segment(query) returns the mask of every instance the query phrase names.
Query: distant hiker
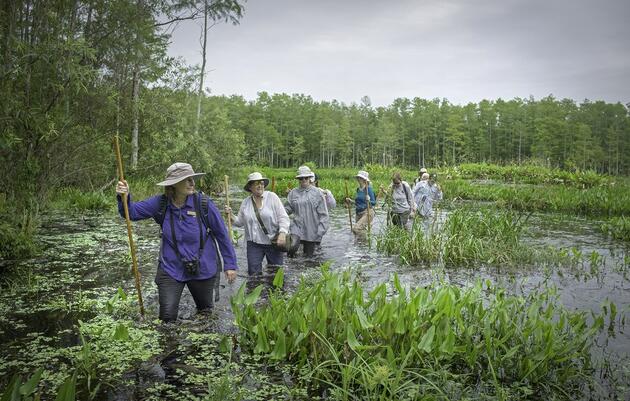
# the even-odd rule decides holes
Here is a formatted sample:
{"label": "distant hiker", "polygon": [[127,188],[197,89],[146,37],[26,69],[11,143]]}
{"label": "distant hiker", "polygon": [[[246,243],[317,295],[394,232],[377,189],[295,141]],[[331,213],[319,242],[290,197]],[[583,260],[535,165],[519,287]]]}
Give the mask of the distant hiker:
{"label": "distant hiker", "polygon": [[[329,215],[327,205],[321,190],[311,184],[311,179],[315,179],[315,175],[308,166],[300,166],[295,178],[299,180],[299,186],[288,193],[285,208],[289,215],[294,215],[290,228],[290,232],[296,234],[300,237],[304,255],[308,257],[312,257],[316,246],[320,244],[323,237],[329,227]],[[291,252],[288,256],[292,256]]]}
{"label": "distant hiker", "polygon": [[423,229],[427,234],[433,215],[433,202],[438,201],[442,199],[442,193],[439,185],[429,183],[430,176],[427,172],[422,174],[421,181],[416,184],[413,191],[417,214],[422,220]]}
{"label": "distant hiker", "polygon": [[421,168],[420,169],[418,175],[414,180],[414,185],[421,181],[422,177],[423,174],[428,173],[427,169],[423,167]]}
{"label": "distant hiker", "polygon": [[232,210],[229,206],[225,206],[225,212],[232,217],[234,226],[244,227],[247,244],[248,275],[262,275],[262,262],[265,257],[269,267],[282,266],[284,262],[284,253],[279,247],[286,246],[287,237],[290,221],[280,199],[275,193],[265,190],[270,181],[258,172],[252,172],[248,177],[244,190],[252,194],[242,202],[237,216],[232,216]]}
{"label": "distant hiker", "polygon": [[395,225],[402,227],[406,227],[409,217],[413,217],[416,208],[411,187],[406,181],[403,181],[399,172],[395,172],[392,176],[392,182],[389,186],[386,193],[388,197],[387,201],[390,202],[390,209],[388,213],[388,221]]}
{"label": "distant hiker", "polygon": [[315,173],[313,178],[311,178],[311,183],[321,191],[326,203],[328,210],[334,209],[336,206],[336,201],[331,191],[326,189],[320,188],[319,185],[319,176]]}
{"label": "distant hiker", "polygon": [[165,180],[156,184],[164,188],[165,195],[157,195],[141,201],[132,202],[127,181],[119,181],[116,187],[119,213],[124,216],[122,196],[127,195],[130,220],[134,221],[152,218],[161,226],[161,239],[159,259],[155,281],[158,287],[159,311],[159,318],[164,321],[176,321],[182,292],[187,285],[199,312],[209,311],[213,306],[213,290],[221,268],[221,258],[224,262],[223,270],[229,283],[233,282],[236,277],[237,262],[235,252],[220,212],[208,196],[196,191],[194,178],[206,173],[195,173],[189,163],[174,163],[167,170]]}
{"label": "distant hiker", "polygon": [[[345,200],[346,202],[355,204],[356,218],[356,223],[353,227],[353,231],[355,234],[362,233],[367,229],[368,223],[372,224],[374,217],[374,208],[376,205],[376,197],[372,187],[370,184],[369,173],[365,171],[359,171],[355,177],[358,184],[356,191],[355,199],[347,198]],[[370,209],[369,222],[368,219],[368,204],[367,202],[366,189],[369,197]]]}

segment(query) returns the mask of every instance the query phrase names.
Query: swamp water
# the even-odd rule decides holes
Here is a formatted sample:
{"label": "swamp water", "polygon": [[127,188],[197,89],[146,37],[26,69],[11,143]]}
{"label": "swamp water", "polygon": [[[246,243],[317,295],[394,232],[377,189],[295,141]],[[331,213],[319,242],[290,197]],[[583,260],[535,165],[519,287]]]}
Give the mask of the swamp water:
{"label": "swamp water", "polygon": [[[41,256],[15,267],[15,273],[8,277],[0,294],[0,376],[4,385],[10,374],[17,372],[28,373],[40,366],[50,370],[42,380],[56,386],[70,371],[70,350],[81,348],[77,325],[99,315],[96,306],[116,297],[118,287],[124,288],[130,300],[136,297],[124,221],[112,213],[88,215],[67,213],[46,215],[39,236],[44,250]],[[402,265],[397,259],[376,252],[376,240],[357,239],[349,230],[347,209],[339,207],[331,212],[331,227],[313,261],[299,256],[285,259],[284,288],[288,292],[296,288],[302,276],[318,276],[320,263],[330,261],[332,270],[353,266],[367,289],[383,282],[391,283],[395,273],[406,288],[425,286],[439,278],[464,287],[482,278],[498,283],[512,293],[524,294],[549,285],[557,287],[560,299],[567,309],[601,311],[602,305],[616,304],[617,317],[598,338],[593,353],[598,360],[606,361],[597,378],[605,387],[599,397],[606,398],[609,374],[614,370],[623,378],[630,378],[630,334],[624,324],[630,308],[629,256],[627,244],[609,240],[598,232],[593,222],[566,216],[543,214],[531,215],[523,241],[528,245],[562,248],[586,261],[569,268],[548,269],[527,267],[521,269],[475,268],[432,268]],[[122,374],[125,384],[108,387],[104,394],[107,399],[180,399],[202,397],[213,387],[218,400],[217,385],[231,386],[223,380],[237,370],[241,376],[241,385],[247,389],[250,399],[310,399],[305,390],[293,386],[295,378],[280,365],[270,365],[259,358],[243,354],[230,356],[235,363],[226,365],[216,355],[221,335],[232,336],[235,332],[229,299],[247,280],[244,237],[240,239],[236,248],[240,269],[236,283],[229,285],[222,281],[221,298],[210,316],[198,316],[189,293],[185,289],[180,306],[180,322],[163,326],[154,321],[157,315],[157,294],[154,282],[160,231],[152,220],[133,223],[147,319],[148,335],[154,338],[141,343],[155,350],[154,355],[137,369]],[[372,232],[376,236],[384,227],[385,212],[378,209]],[[256,282],[248,282],[248,287],[260,284],[271,288],[274,272],[268,272]],[[217,366],[212,384],[200,366]],[[438,224],[446,219],[449,211],[439,210],[437,217]],[[236,211],[239,201],[231,205]]]}

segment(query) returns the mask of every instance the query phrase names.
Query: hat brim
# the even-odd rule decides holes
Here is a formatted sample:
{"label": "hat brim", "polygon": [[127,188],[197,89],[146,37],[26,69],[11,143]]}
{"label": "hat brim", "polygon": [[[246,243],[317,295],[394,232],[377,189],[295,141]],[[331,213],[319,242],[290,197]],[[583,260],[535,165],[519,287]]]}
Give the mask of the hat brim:
{"label": "hat brim", "polygon": [[193,174],[189,174],[182,177],[175,178],[168,180],[163,181],[156,184],[158,186],[170,186],[182,181],[183,180],[192,177],[196,177],[205,175],[207,173],[195,173]]}
{"label": "hat brim", "polygon": [[265,188],[267,187],[269,183],[269,179],[265,178],[261,178],[263,179],[260,179],[248,181],[244,187],[244,190],[248,192],[252,192],[251,191],[249,188],[250,183],[254,181],[258,181],[262,180],[264,182],[264,186]]}
{"label": "hat brim", "polygon": [[361,178],[367,181],[367,182],[371,182],[370,179],[363,176],[357,175],[355,175],[355,178]]}
{"label": "hat brim", "polygon": [[312,173],[310,174],[299,175],[295,176],[296,179],[303,178],[308,178],[316,176]]}

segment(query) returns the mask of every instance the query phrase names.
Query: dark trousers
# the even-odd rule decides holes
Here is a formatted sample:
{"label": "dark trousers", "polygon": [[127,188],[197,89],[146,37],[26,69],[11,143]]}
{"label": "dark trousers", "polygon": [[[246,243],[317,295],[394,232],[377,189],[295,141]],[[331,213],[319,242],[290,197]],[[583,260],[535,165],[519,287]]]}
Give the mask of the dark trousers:
{"label": "dark trousers", "polygon": [[399,213],[389,212],[389,216],[390,222],[394,225],[396,225],[405,228],[409,219],[410,212]]}
{"label": "dark trousers", "polygon": [[213,293],[216,276],[203,280],[191,280],[187,282],[180,282],[174,279],[160,267],[158,265],[155,281],[158,287],[159,309],[159,318],[163,321],[169,322],[177,319],[180,300],[184,287],[187,286],[195,302],[198,311],[205,311],[213,308]]}
{"label": "dark trousers", "polygon": [[259,244],[248,240],[247,245],[247,252],[248,274],[253,275],[262,274],[262,264],[263,258],[266,258],[268,265],[281,266],[284,262],[284,253],[276,249],[271,245],[263,244]]}
{"label": "dark trousers", "polygon": [[301,240],[301,244],[303,248],[303,252],[306,257],[312,257],[316,248],[316,246],[321,243],[319,242]]}

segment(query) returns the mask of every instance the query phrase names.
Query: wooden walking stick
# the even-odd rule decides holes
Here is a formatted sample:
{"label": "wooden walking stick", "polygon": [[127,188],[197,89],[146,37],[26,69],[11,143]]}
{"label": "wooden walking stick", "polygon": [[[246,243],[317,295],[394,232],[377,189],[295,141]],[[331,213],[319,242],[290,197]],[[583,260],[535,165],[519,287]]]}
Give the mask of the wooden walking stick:
{"label": "wooden walking stick", "polygon": [[[348,211],[349,220],[350,224],[351,232],[353,228],[352,221],[351,210],[349,202],[345,201]],[[346,198],[349,198],[348,184],[348,180],[346,178],[345,183],[345,190]]]}
{"label": "wooden walking stick", "polygon": [[272,176],[272,181],[271,192],[276,192],[276,180],[275,176]]}
{"label": "wooden walking stick", "polygon": [[[228,175],[224,175],[224,185],[226,197],[226,205],[228,206],[230,205],[229,198],[229,186],[228,179],[229,179]],[[228,233],[231,241],[234,243],[232,228],[231,215],[231,213],[227,213],[229,214],[226,214],[228,229]]]}
{"label": "wooden walking stick", "polygon": [[[132,257],[132,271],[134,275],[141,317],[144,316],[144,309],[140,283],[140,273],[139,275],[137,260],[135,247],[133,239],[131,221],[129,215],[127,200],[128,193],[124,196],[121,196],[126,222],[128,235],[128,239],[131,257]],[[115,135],[115,149],[118,169],[118,173],[120,181],[124,181],[124,177],[123,168],[118,135]]]}
{"label": "wooden walking stick", "polygon": [[371,208],[371,198],[369,195],[369,183],[366,183],[365,192],[367,207],[367,232],[368,238],[370,238],[371,232],[371,218],[370,214]]}

